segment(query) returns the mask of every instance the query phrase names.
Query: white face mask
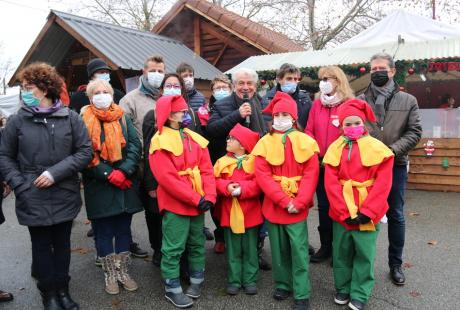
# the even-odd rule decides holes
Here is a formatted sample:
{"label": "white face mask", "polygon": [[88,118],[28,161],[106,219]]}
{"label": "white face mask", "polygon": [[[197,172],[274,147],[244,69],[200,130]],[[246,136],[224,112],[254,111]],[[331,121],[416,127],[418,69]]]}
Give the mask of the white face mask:
{"label": "white face mask", "polygon": [[285,132],[293,127],[293,120],[287,117],[275,117],[273,120],[273,124],[272,126],[275,130],[283,132]]}
{"label": "white face mask", "polygon": [[184,77],[184,82],[186,90],[189,91],[193,89],[194,85],[194,77],[186,77],[185,79]]}
{"label": "white face mask", "polygon": [[103,94],[97,94],[93,96],[92,101],[92,102],[96,108],[101,109],[106,109],[112,104],[113,100],[113,98],[111,94],[105,93],[101,93]]}
{"label": "white face mask", "polygon": [[147,79],[150,85],[155,88],[159,88],[164,78],[164,74],[163,73],[155,72],[148,72],[147,75]]}
{"label": "white face mask", "polygon": [[322,94],[326,94],[328,95],[332,93],[333,89],[332,83],[328,81],[320,81],[319,86],[320,90]]}

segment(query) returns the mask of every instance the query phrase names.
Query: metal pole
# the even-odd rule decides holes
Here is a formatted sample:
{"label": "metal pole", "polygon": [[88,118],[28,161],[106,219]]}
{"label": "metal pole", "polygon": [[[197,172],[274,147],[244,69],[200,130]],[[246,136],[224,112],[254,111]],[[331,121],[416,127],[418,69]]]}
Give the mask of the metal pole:
{"label": "metal pole", "polygon": [[432,0],[432,19],[435,20],[436,18],[436,13],[435,15],[436,9],[436,1],[434,0]]}

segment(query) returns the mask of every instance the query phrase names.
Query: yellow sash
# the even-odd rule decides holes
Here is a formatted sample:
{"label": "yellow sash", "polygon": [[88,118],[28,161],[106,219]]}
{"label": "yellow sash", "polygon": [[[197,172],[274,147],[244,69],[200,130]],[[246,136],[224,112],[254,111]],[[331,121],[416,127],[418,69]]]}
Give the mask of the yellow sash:
{"label": "yellow sash", "polygon": [[[380,164],[383,160],[394,155],[390,149],[384,144],[380,141],[368,135],[366,135],[356,140],[358,145],[362,165],[368,167]],[[341,136],[330,145],[323,159],[323,163],[336,167],[340,164],[343,149],[347,143],[344,142],[345,137]]]}
{"label": "yellow sash", "polygon": [[[255,156],[263,156],[269,164],[275,166],[283,164],[285,160],[285,153],[283,139],[284,134],[275,132],[271,134],[267,134],[259,140],[251,153]],[[319,153],[319,148],[315,140],[309,136],[296,130],[287,134],[292,145],[292,150],[294,154],[294,157],[297,163],[303,163],[309,160],[315,153]]]}
{"label": "yellow sash", "polygon": [[[232,197],[232,203],[230,213],[230,228],[234,234],[241,234],[245,233],[244,214],[240,205],[237,197]],[[223,174],[227,174],[232,177],[234,171],[237,167],[238,160],[235,158],[227,155],[222,157],[218,160],[214,166],[214,173],[215,177],[219,177]],[[246,159],[242,163],[242,167],[245,172],[249,174],[254,173],[254,168],[255,156],[249,154]]]}
{"label": "yellow sash", "polygon": [[[184,148],[183,143],[183,139],[180,131],[164,126],[161,135],[158,130],[152,138],[150,146],[149,153],[152,154],[156,151],[162,149],[171,152],[174,156],[178,156],[182,155]],[[201,148],[207,148],[208,142],[205,138],[198,134],[192,131],[187,128],[183,129],[183,133],[188,135],[192,140],[199,144]]]}
{"label": "yellow sash", "polygon": [[197,165],[193,169],[191,168],[187,168],[186,170],[180,171],[177,173],[181,176],[188,176],[192,184],[193,190],[202,196],[206,195],[205,194],[202,188],[202,182],[200,172],[200,171]]}
{"label": "yellow sash", "polygon": [[[356,218],[359,209],[362,205],[363,201],[365,200],[368,195],[367,187],[373,185],[375,179],[370,179],[363,182],[359,182],[352,180],[343,180],[339,180],[343,186],[343,196],[345,200],[348,210],[352,219]],[[360,224],[359,227],[360,231],[376,231],[374,223],[371,221],[365,224]],[[357,188],[359,195],[359,206],[356,206],[354,199],[353,191],[353,187]]]}
{"label": "yellow sash", "polygon": [[278,182],[280,182],[281,187],[284,193],[290,197],[290,198],[294,198],[296,195],[298,191],[298,187],[297,182],[301,180],[301,176],[290,177],[280,176],[273,175],[273,179]]}

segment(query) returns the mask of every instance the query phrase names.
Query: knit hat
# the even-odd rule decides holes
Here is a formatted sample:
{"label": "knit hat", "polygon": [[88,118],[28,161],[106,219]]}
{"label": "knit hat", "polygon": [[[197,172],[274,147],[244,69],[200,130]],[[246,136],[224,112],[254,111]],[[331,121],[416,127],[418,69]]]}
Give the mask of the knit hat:
{"label": "knit hat", "polygon": [[173,96],[162,96],[157,100],[156,104],[156,108],[157,126],[160,133],[161,133],[164,125],[168,119],[170,113],[178,112],[188,110],[187,104],[183,97],[179,95]]}
{"label": "knit hat", "polygon": [[229,136],[233,137],[240,142],[241,145],[243,146],[247,153],[253,152],[252,151],[254,147],[257,143],[260,137],[259,134],[245,127],[238,123],[237,123],[229,133]]}
{"label": "knit hat", "polygon": [[269,114],[270,112],[273,116],[276,113],[284,112],[290,114],[294,120],[298,120],[297,109],[297,104],[293,98],[289,94],[279,91],[277,91],[275,95],[266,108],[261,112]]}
{"label": "knit hat", "polygon": [[340,124],[342,124],[344,119],[349,116],[357,116],[361,118],[364,122],[368,121],[372,122],[376,122],[375,114],[372,109],[367,102],[359,99],[351,99],[339,105],[338,112],[338,116]]}
{"label": "knit hat", "polygon": [[94,58],[96,59],[92,59],[87,65],[87,70],[88,78],[91,78],[96,71],[101,70],[107,70],[111,71],[110,67],[101,59],[99,58]]}

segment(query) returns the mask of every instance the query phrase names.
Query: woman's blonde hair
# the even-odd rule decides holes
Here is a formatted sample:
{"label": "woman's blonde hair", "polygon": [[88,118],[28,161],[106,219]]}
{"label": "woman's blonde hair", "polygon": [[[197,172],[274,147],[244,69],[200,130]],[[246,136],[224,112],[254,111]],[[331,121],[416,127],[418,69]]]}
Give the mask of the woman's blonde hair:
{"label": "woman's blonde hair", "polygon": [[318,76],[321,81],[325,76],[335,78],[337,82],[337,91],[342,97],[343,101],[349,99],[354,98],[354,93],[350,86],[350,85],[346,76],[342,69],[337,66],[326,66],[320,68],[318,72]]}
{"label": "woman's blonde hair", "polygon": [[86,89],[86,93],[89,98],[91,98],[93,97],[93,93],[98,86],[103,86],[112,96],[114,95],[114,91],[110,83],[104,80],[98,79],[94,79],[89,82]]}

